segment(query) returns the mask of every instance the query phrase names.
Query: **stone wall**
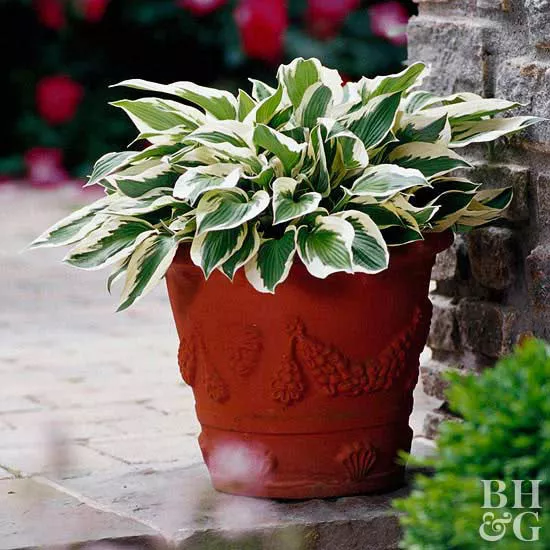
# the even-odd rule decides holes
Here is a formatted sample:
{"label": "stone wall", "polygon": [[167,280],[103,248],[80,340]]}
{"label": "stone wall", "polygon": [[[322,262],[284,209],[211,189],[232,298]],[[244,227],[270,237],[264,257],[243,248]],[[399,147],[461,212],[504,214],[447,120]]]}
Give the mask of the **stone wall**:
{"label": "stone wall", "polygon": [[[499,357],[507,353],[522,336],[531,334],[550,339],[550,123],[542,123],[507,141],[502,140],[490,148],[478,146],[467,150],[467,155],[476,164],[469,177],[487,187],[514,186],[515,198],[504,220],[493,226],[480,228],[457,238],[452,248],[439,256],[433,273],[436,289],[432,296],[434,311],[429,343],[433,353],[433,360],[421,368],[424,388],[429,395],[443,399],[445,386],[441,374],[446,370],[478,371],[491,365]],[[432,71],[424,87],[440,93],[450,93],[460,90],[471,91],[487,97],[501,97],[526,103],[516,114],[532,114],[550,118],[550,0],[419,0],[419,15],[411,20],[409,26],[409,62],[421,60],[432,65]],[[426,418],[425,429],[427,435],[435,436],[439,422],[447,416],[445,404]]]}

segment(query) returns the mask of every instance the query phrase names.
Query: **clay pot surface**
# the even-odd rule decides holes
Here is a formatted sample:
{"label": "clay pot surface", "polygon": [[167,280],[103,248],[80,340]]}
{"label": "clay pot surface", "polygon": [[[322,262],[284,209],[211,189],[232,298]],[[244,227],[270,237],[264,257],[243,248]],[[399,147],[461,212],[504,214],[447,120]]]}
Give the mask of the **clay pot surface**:
{"label": "clay pot surface", "polygon": [[217,270],[206,282],[200,269],[191,263],[188,248],[181,247],[166,277],[171,304],[180,340],[178,357],[181,374],[194,391],[197,415],[203,430],[198,440],[216,490],[251,496],[292,499],[340,496],[389,490],[402,484],[404,467],[396,462],[398,450],[410,451],[412,432],[408,424],[413,403],[412,392],[417,382],[419,357],[427,338],[432,308],[428,296],[430,274],[436,253],[451,245],[451,233],[433,234],[424,241],[392,249],[389,269],[376,275],[336,273],[323,280],[312,277],[301,263],[295,262],[287,280],[272,294],[258,293],[247,281],[241,269],[232,283]]}

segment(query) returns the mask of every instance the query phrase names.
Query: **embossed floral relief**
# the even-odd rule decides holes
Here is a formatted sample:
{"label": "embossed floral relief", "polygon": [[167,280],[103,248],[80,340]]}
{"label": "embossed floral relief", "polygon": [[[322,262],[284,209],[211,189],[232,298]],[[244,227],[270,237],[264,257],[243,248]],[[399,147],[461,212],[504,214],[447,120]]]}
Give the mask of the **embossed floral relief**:
{"label": "embossed floral relief", "polygon": [[373,446],[366,442],[361,441],[357,441],[346,445],[342,449],[336,457],[336,460],[342,464],[346,470],[350,481],[358,482],[364,480],[368,475],[376,460],[376,453]]}
{"label": "embossed floral relief", "polygon": [[296,402],[303,398],[305,391],[305,380],[311,376],[315,386],[330,396],[356,396],[361,394],[390,389],[410,363],[409,357],[422,317],[421,309],[416,307],[410,324],[375,358],[368,358],[362,361],[352,361],[334,346],[322,342],[308,333],[304,323],[298,319],[289,324],[290,346],[289,355],[284,357],[280,367],[275,374],[272,383],[272,394],[274,399],[286,405]]}

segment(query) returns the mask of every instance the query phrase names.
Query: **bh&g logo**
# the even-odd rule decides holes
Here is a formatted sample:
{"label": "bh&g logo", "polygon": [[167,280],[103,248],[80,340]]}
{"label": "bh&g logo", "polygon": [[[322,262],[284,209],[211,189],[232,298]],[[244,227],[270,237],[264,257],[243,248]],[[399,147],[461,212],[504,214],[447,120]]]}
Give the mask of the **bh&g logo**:
{"label": "bh&g logo", "polygon": [[[540,520],[538,510],[542,509],[539,503],[539,487],[542,480],[512,480],[514,491],[514,499],[513,506],[508,506],[508,511],[499,514],[494,512],[484,512],[479,530],[480,535],[485,541],[495,542],[503,538],[509,526],[517,540],[528,542],[538,541],[541,527],[537,525]],[[482,480],[484,495],[484,503],[482,508],[496,510],[504,508],[508,505],[508,499],[506,493],[506,483],[501,480]],[[522,489],[525,483],[526,490]]]}

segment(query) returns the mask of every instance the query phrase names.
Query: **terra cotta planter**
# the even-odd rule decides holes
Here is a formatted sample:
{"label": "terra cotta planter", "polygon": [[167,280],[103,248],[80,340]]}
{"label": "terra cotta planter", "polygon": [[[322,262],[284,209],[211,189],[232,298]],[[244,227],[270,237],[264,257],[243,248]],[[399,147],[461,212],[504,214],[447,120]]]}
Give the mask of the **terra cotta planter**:
{"label": "terra cotta planter", "polygon": [[412,432],[408,424],[413,402],[412,393],[418,378],[419,356],[425,344],[429,327],[432,307],[428,297],[430,274],[436,253],[451,245],[451,233],[432,234],[424,241],[392,249],[389,269],[376,275],[336,273],[323,280],[312,277],[301,263],[295,262],[287,280],[278,287],[274,295],[256,292],[240,270],[232,283],[217,270],[206,282],[199,268],[190,263],[188,248],[181,247],[167,274],[168,291],[180,341],[178,358],[182,377],[193,388],[198,418],[203,429],[198,440],[216,490],[251,496],[294,499],[339,496],[388,490],[403,483],[404,466],[397,463],[398,450],[410,451]]}

